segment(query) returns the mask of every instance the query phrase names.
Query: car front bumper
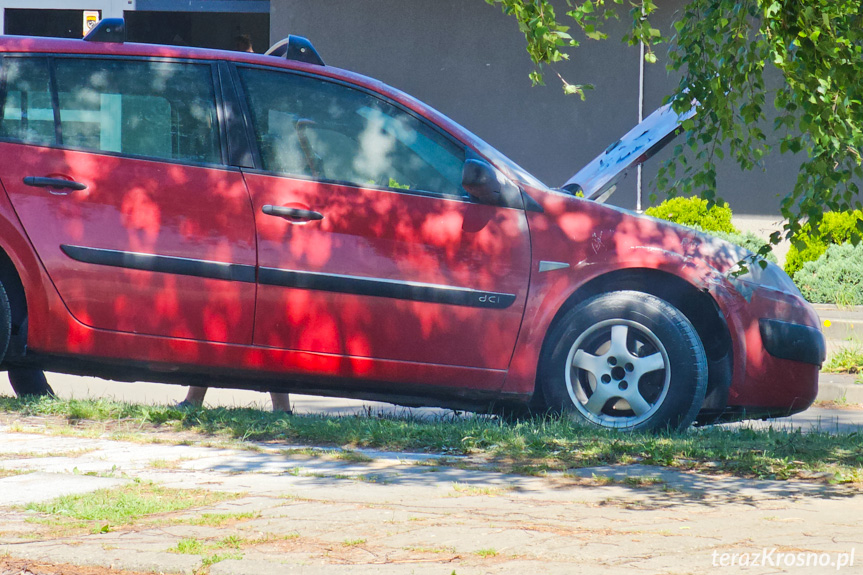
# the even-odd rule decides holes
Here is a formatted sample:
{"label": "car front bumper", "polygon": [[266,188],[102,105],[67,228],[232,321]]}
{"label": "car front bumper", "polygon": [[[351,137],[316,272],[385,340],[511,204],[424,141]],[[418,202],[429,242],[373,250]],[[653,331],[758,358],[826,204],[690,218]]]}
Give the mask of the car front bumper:
{"label": "car front bumper", "polygon": [[740,303],[729,321],[735,343],[734,373],[726,407],[732,412],[749,413],[748,417],[758,417],[754,414],[787,415],[802,411],[809,407],[817,396],[820,367],[825,358],[826,344],[820,329],[820,321],[813,307],[799,295],[756,286],[745,304]]}

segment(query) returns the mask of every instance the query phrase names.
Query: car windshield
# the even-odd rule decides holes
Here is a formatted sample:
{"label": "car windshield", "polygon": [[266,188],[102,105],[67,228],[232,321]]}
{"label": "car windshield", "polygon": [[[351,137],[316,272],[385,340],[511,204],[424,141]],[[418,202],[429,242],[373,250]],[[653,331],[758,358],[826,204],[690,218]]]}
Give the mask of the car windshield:
{"label": "car windshield", "polygon": [[477,136],[471,133],[475,141],[478,152],[496,164],[500,165],[504,165],[519,182],[528,186],[544,189],[548,187],[512,160]]}

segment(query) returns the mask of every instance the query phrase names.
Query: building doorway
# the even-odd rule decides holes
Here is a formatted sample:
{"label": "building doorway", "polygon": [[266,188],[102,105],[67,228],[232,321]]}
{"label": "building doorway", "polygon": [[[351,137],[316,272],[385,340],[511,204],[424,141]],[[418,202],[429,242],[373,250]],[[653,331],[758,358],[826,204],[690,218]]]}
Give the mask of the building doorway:
{"label": "building doorway", "polygon": [[233,50],[237,48],[237,36],[249,35],[255,52],[264,53],[270,45],[269,30],[269,13],[184,12],[146,11],[125,11],[124,16],[127,27],[127,37],[130,42],[142,42]]}

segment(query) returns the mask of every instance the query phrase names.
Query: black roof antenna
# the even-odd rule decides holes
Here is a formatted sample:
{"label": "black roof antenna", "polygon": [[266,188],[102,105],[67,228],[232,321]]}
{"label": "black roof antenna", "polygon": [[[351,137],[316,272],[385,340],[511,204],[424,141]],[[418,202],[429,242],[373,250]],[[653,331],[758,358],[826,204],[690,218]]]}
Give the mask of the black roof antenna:
{"label": "black roof antenna", "polygon": [[98,22],[94,28],[82,39],[85,41],[95,42],[118,43],[123,44],[126,40],[126,31],[124,19],[120,18],[105,18]]}
{"label": "black roof antenna", "polygon": [[275,43],[267,50],[265,54],[284,58],[290,60],[295,60],[314,65],[323,66],[325,65],[323,61],[309,40],[302,36],[290,35],[288,37]]}

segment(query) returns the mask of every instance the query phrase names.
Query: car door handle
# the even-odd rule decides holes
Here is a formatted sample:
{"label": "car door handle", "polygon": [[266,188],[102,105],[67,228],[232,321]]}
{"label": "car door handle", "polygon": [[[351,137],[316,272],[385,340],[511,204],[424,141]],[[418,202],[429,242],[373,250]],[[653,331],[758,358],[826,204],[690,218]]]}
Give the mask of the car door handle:
{"label": "car door handle", "polygon": [[281,206],[265,205],[261,208],[264,214],[279,217],[292,219],[314,221],[321,220],[325,217],[320,212],[296,208],[290,208]]}
{"label": "car door handle", "polygon": [[41,177],[28,176],[23,178],[23,183],[28,186],[63,189],[80,190],[87,189],[87,185],[76,181],[59,178]]}

